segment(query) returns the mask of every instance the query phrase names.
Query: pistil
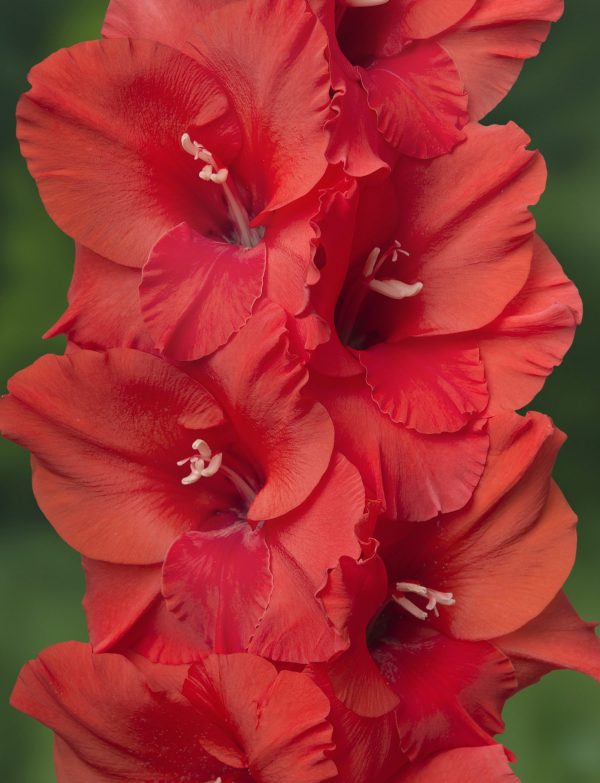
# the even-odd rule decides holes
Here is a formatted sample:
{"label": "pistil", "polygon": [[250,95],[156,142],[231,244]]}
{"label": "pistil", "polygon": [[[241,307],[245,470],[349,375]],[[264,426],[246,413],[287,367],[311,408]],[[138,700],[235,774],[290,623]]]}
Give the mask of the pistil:
{"label": "pistil", "polygon": [[[435,617],[439,617],[438,605],[445,606],[453,606],[456,602],[451,592],[440,592],[415,583],[407,582],[400,582],[395,585],[395,593],[391,596],[395,602],[417,619],[424,620],[428,619],[428,613],[432,611]],[[428,602],[424,610],[420,608],[408,598],[406,597],[405,593],[414,594],[426,598]]]}
{"label": "pistil", "polygon": [[223,167],[219,167],[214,157],[210,151],[198,142],[192,140],[188,133],[184,133],[181,138],[181,147],[196,160],[200,160],[206,164],[199,173],[200,179],[217,184],[221,186],[228,206],[230,217],[237,227],[241,244],[247,247],[254,247],[260,242],[260,233],[249,225],[249,217],[234,183],[229,179],[229,170]]}

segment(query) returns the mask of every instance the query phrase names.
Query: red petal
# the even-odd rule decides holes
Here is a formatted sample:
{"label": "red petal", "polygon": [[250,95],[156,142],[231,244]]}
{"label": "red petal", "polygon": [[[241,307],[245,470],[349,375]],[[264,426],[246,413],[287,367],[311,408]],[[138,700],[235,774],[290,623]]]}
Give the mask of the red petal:
{"label": "red petal", "polygon": [[478,328],[492,321],[520,291],[528,276],[531,262],[534,221],[527,207],[536,202],[544,186],[545,168],[540,155],[523,149],[530,139],[514,125],[486,127],[471,125],[466,128],[467,140],[448,155],[426,162],[407,159],[398,166],[394,174],[404,202],[396,236],[411,256],[402,260],[401,277],[405,282],[421,281],[424,289],[415,297],[398,302],[382,302],[379,296],[373,306],[380,320],[390,308],[395,338],[418,335],[455,333]]}
{"label": "red petal", "polygon": [[332,164],[341,163],[346,173],[353,177],[364,177],[381,170],[390,170],[387,160],[390,156],[390,149],[377,129],[377,116],[374,110],[368,105],[367,94],[360,81],[360,73],[358,68],[348,68],[332,100],[332,118],[327,127],[331,130],[331,138],[326,157]]}
{"label": "red petal", "polygon": [[338,564],[340,557],[347,556],[355,558],[359,556],[360,548],[355,530],[362,518],[364,507],[364,490],[358,472],[347,460],[336,454],[329,469],[318,487],[302,506],[288,515],[266,524],[264,530],[270,552],[273,577],[273,591],[270,602],[250,646],[249,651],[272,659],[295,663],[305,663],[327,660],[346,646],[343,636],[331,624],[317,595],[327,580],[328,572]]}
{"label": "red petal", "polygon": [[[190,778],[211,779],[221,770],[220,765],[206,753],[198,741],[199,731],[198,720],[191,706],[163,692],[153,692],[145,676],[126,657],[110,654],[92,655],[90,646],[74,642],[68,642],[48,649],[23,668],[12,695],[12,704],[54,730],[62,740],[58,746],[60,783],[71,783],[75,780],[112,781],[146,780],[149,769],[163,781]],[[89,777],[69,777],[73,770],[81,767]],[[164,688],[171,687],[173,667],[169,667]],[[156,678],[160,681],[163,670],[162,666],[156,670]],[[70,752],[62,753],[66,744]]]}
{"label": "red petal", "polygon": [[487,406],[488,396],[483,367],[477,346],[467,338],[419,338],[396,343],[382,343],[368,350],[360,352],[360,360],[367,372],[367,381],[372,390],[374,399],[382,412],[390,416],[394,422],[403,424],[422,433],[454,432],[464,427],[477,413],[481,413]]}
{"label": "red petal", "polygon": [[[113,650],[160,596],[161,565],[134,566],[106,563],[85,558],[83,563],[86,574],[87,588],[83,603],[85,609],[91,643],[95,654]],[[127,600],[123,602],[123,595],[127,595]]]}
{"label": "red petal", "polygon": [[451,151],[466,135],[459,129],[468,122],[467,97],[453,62],[445,51],[432,41],[410,45],[396,57],[376,60],[367,68],[360,71],[362,83],[367,91],[370,105],[377,113],[379,130],[387,141],[401,153],[419,158],[431,158]]}
{"label": "red petal", "polygon": [[170,358],[182,361],[192,361],[211,353],[221,346],[248,321],[255,303],[261,293],[265,266],[265,245],[261,243],[253,249],[208,239],[184,223],[164,235],[153,248],[143,270],[140,294],[142,313],[145,324],[157,347]]}
{"label": "red petal", "polygon": [[166,558],[163,571],[163,591],[168,607],[180,621],[190,626],[196,635],[198,648],[205,652],[239,652],[246,649],[267,608],[273,588],[273,578],[271,574],[269,552],[263,531],[252,530],[248,524],[242,521],[221,529],[202,531],[190,531],[172,545]]}
{"label": "red petal", "polygon": [[264,242],[267,248],[267,262],[264,293],[267,298],[279,305],[290,314],[298,315],[307,307],[309,296],[309,280],[317,243],[318,231],[315,220],[319,212],[320,196],[319,191],[315,190],[295,205],[275,211],[267,220]]}
{"label": "red petal", "polygon": [[223,422],[222,414],[213,399],[200,384],[153,356],[127,349],[114,349],[104,354],[79,349],[64,357],[47,355],[13,377],[9,383],[10,395],[0,400],[0,425],[5,436],[28,448],[34,456],[34,490],[40,507],[65,540],[83,554],[94,559],[135,564],[159,563],[173,540],[215,507],[216,500],[209,489],[200,494],[180,485],[181,469],[176,463],[190,453],[194,430],[206,430]]}
{"label": "red petal", "polygon": [[206,363],[205,368],[217,399],[221,402],[244,445],[264,472],[264,485],[256,496],[248,512],[248,519],[256,521],[277,517],[289,512],[305,500],[320,480],[329,463],[333,446],[333,426],[324,408],[303,396],[301,392],[307,381],[307,371],[289,351],[289,339],[286,327],[286,314],[277,306],[264,302],[244,328]]}
{"label": "red petal", "polygon": [[600,681],[600,640],[595,632],[598,623],[588,623],[581,620],[565,595],[560,591],[554,600],[536,617],[524,626],[505,636],[492,640],[496,646],[509,656],[516,670],[520,689],[526,687],[534,683],[551,670],[558,669],[572,669],[591,676]]}
{"label": "red petal", "polygon": [[506,754],[500,745],[489,747],[456,748],[432,757],[422,762],[411,764],[389,783],[448,783],[518,783],[518,779],[509,767]]}
{"label": "red petal", "polygon": [[373,652],[384,677],[401,701],[396,713],[402,749],[412,760],[419,756],[463,746],[493,744],[492,735],[503,731],[504,726],[500,716],[504,702],[514,691],[516,684],[513,668],[506,657],[490,644],[483,642],[466,642],[450,639],[410,619],[398,624],[396,638],[383,640]]}
{"label": "red petal", "polygon": [[200,230],[210,230],[222,208],[215,185],[198,181],[198,168],[180,147],[181,134],[193,126],[202,128],[202,142],[214,152],[230,146],[239,133],[225,94],[212,74],[190,58],[170,48],[149,41],[105,40],[85,43],[57,52],[30,72],[31,91],[24,95],[18,106],[18,133],[23,151],[47,209],[60,228],[97,253],[128,266],[142,266],[153,244],[164,231],[185,220]]}
{"label": "red petal", "polygon": [[336,776],[336,767],[330,759],[332,730],[326,720],[329,710],[329,701],[305,674],[286,671],[278,672],[272,664],[255,656],[239,654],[224,656],[211,656],[202,663],[193,665],[183,691],[202,719],[203,732],[200,741],[209,752],[227,764],[238,767],[247,767],[256,783],[280,783],[292,780],[296,783],[323,783]]}
{"label": "red petal", "polygon": [[478,339],[490,393],[490,407],[487,412],[493,415],[503,410],[516,410],[529,403],[542,386],[546,377],[561,361],[572,343],[576,325],[581,322],[582,306],[576,287],[565,275],[551,252],[539,237],[535,237],[531,272],[528,280],[520,293],[497,319],[487,327]]}
{"label": "red petal", "polygon": [[276,209],[304,195],[318,182],[326,168],[325,152],[329,137],[323,127],[329,113],[329,75],[326,58],[327,37],[303,0],[258,0],[250,6],[218,2],[198,4],[187,0],[154,0],[150,9],[145,1],[111,0],[103,31],[106,36],[145,38],[160,41],[183,51],[218,76],[239,118],[244,138],[241,154],[235,161],[235,174],[241,178],[252,195],[256,212]]}
{"label": "red petal", "polygon": [[152,353],[154,346],[141,318],[138,291],[140,276],[139,271],[112,262],[98,255],[82,245],[77,244],[73,278],[68,293],[69,307],[60,319],[43,337],[48,338],[65,333],[69,340],[80,347],[99,350],[117,347],[129,347]]}
{"label": "red petal", "polygon": [[438,41],[449,52],[457,67],[469,95],[469,111],[472,118],[477,119],[483,117],[497,105],[512,87],[519,74],[525,59],[536,56],[550,29],[550,22],[556,21],[563,12],[563,0],[480,0],[472,11],[456,28],[441,36]]}
{"label": "red petal", "polygon": [[319,677],[326,676],[336,696],[346,707],[362,717],[373,718],[384,716],[398,706],[400,699],[386,684],[367,646],[367,626],[385,602],[388,595],[387,574],[379,557],[375,556],[359,563],[347,557],[341,558],[338,567],[332,570],[326,586],[321,593],[324,606],[333,624],[341,634],[347,635],[351,643],[350,648],[336,660],[322,669],[316,669]]}
{"label": "red petal", "polygon": [[440,609],[440,618],[429,618],[437,627],[457,638],[470,639],[488,639],[514,630],[537,615],[561,587],[573,564],[576,544],[575,526],[576,518],[557,488],[551,484],[551,472],[558,450],[564,439],[545,416],[531,413],[525,419],[510,413],[490,420],[490,450],[485,471],[470,505],[458,514],[402,530],[388,525],[400,538],[384,556],[393,580],[415,582],[437,590],[452,592],[456,601],[454,606]]}
{"label": "red petal", "polygon": [[368,105],[366,93],[360,82],[359,69],[352,66],[340,49],[336,34],[337,22],[336,3],[329,0],[310,0],[310,6],[317,15],[329,38],[329,62],[332,94],[330,118],[326,125],[332,136],[327,150],[327,158],[330,163],[340,163],[347,174],[353,177],[365,177],[374,172],[389,169],[386,159],[391,150],[377,130],[375,113]]}
{"label": "red petal", "polygon": [[388,517],[409,520],[431,519],[441,512],[450,512],[461,508],[468,502],[483,472],[488,448],[488,437],[479,424],[455,433],[446,433],[439,435],[423,435],[395,423],[380,412],[370,396],[368,388],[362,378],[330,380],[314,373],[311,387],[317,397],[327,408],[334,422],[338,447],[358,468],[365,483],[368,498],[385,500]]}

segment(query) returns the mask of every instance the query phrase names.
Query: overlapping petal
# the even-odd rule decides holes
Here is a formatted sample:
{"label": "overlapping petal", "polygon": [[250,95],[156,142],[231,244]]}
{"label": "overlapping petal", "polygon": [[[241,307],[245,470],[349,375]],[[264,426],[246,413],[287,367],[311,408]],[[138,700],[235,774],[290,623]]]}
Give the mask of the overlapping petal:
{"label": "overlapping petal", "polygon": [[485,465],[489,441],[483,422],[478,422],[456,433],[445,433],[438,435],[425,435],[396,424],[374,405],[367,386],[361,376],[333,382],[315,373],[312,378],[311,388],[327,409],[333,420],[340,450],[358,467],[365,483],[368,498],[382,501],[389,517],[411,520],[423,520],[461,508],[467,503],[479,481]]}
{"label": "overlapping petal", "polygon": [[76,780],[117,781],[139,780],[148,783],[175,783],[184,779],[212,779],[222,774],[235,781],[323,783],[336,777],[336,767],[330,757],[333,748],[331,727],[327,722],[328,700],[305,675],[293,672],[278,672],[272,664],[251,655],[213,656],[191,667],[157,667],[140,669],[124,656],[111,654],[93,655],[87,645],[72,642],[50,648],[23,668],[12,697],[12,703],[56,731],[59,783]]}
{"label": "overlapping petal", "polygon": [[[514,630],[539,614],[553,597],[568,575],[574,562],[576,542],[575,526],[576,517],[551,479],[552,468],[564,436],[543,415],[530,413],[524,419],[515,414],[506,414],[490,420],[490,448],[486,468],[470,503],[463,511],[412,527],[382,526],[379,532],[384,542],[383,555],[392,577],[397,581],[418,583],[453,595],[457,604],[430,620],[436,628],[462,639],[489,639]],[[493,567],[482,569],[481,563],[491,563]]]}

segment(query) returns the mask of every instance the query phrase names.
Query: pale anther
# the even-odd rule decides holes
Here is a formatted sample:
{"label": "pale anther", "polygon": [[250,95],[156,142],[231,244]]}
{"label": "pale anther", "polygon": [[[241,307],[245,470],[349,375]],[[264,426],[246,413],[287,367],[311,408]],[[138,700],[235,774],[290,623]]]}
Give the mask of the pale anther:
{"label": "pale anther", "polygon": [[381,280],[373,279],[368,284],[370,289],[389,298],[400,300],[406,298],[410,298],[420,293],[423,288],[423,282],[417,282],[413,284],[408,284],[398,280],[392,279]]}
{"label": "pale anther", "polygon": [[207,478],[215,475],[221,466],[222,460],[222,453],[213,454],[205,440],[198,439],[193,442],[192,447],[198,454],[178,461],[176,465],[181,466],[189,463],[190,474],[181,479],[182,485],[189,485],[197,482],[202,478]]}
{"label": "pale anther", "polygon": [[[439,614],[437,607],[438,605],[447,606],[453,606],[456,602],[452,593],[437,591],[415,583],[407,582],[400,582],[395,585],[395,590],[403,595],[393,595],[393,600],[405,610],[418,619],[423,620],[427,619],[429,612],[433,611],[434,615],[438,618]],[[428,602],[424,610],[420,608],[404,595],[406,593],[418,595],[428,599]]]}
{"label": "pale anther", "polygon": [[215,183],[223,187],[223,191],[228,207],[231,218],[238,228],[240,242],[247,247],[255,247],[260,240],[259,231],[250,227],[248,215],[238,193],[234,183],[228,183],[229,170],[223,167],[219,168],[211,152],[201,144],[191,139],[188,133],[184,133],[181,137],[180,141],[182,148],[196,160],[202,160],[206,165],[199,171],[199,176],[203,181]]}

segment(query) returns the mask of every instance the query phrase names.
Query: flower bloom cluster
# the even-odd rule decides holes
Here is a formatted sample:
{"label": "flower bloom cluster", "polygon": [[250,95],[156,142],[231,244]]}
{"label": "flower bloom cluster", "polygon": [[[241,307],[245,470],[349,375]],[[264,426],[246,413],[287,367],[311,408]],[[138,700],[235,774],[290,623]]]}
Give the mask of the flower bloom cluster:
{"label": "flower bloom cluster", "polygon": [[535,55],[562,7],[554,0],[110,0],[101,39],[61,50],[34,68],[17,112],[20,145],[49,215],[77,244],[68,309],[48,334],[68,337],[64,356],[47,355],[13,377],[0,404],[2,434],[30,450],[36,501],[59,535],[83,557],[90,644],[67,642],[50,648],[22,669],[12,703],[53,729],[59,783],[440,783],[509,783],[511,752],[496,742],[504,701],[554,668],[573,668],[600,677],[600,643],[561,591],[575,555],[575,517],[550,474],[564,435],[541,413],[520,414],[567,351],[582,313],[578,293],[536,231],[531,211],[546,183],[544,162],[519,127],[478,123],[511,88],[525,59]]}

